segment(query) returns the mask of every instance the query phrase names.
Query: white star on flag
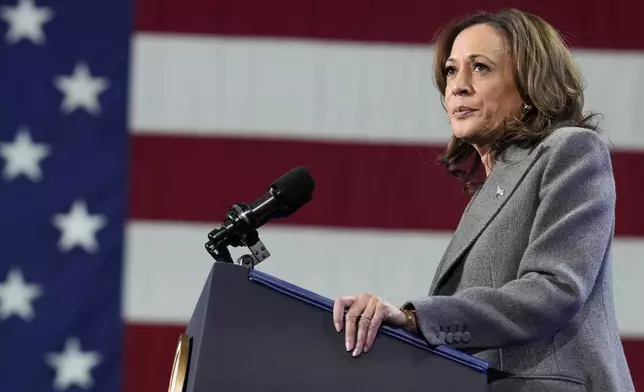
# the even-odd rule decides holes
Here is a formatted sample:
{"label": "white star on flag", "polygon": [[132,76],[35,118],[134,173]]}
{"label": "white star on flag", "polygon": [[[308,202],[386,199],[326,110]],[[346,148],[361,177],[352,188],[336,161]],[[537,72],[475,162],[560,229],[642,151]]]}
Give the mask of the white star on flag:
{"label": "white star on flag", "polygon": [[14,7],[5,6],[0,8],[0,17],[7,22],[8,28],[5,37],[6,42],[10,44],[14,44],[22,39],[28,39],[37,44],[43,44],[45,41],[45,36],[43,32],[43,25],[53,18],[53,11],[48,7],[36,7],[33,0],[19,0],[17,5]]}
{"label": "white star on flag", "polygon": [[61,251],[67,252],[76,246],[80,246],[89,253],[95,253],[98,249],[98,243],[96,239],[96,233],[106,225],[107,221],[106,217],[102,214],[90,215],[88,212],[87,206],[84,200],[75,200],[68,214],[56,214],[53,219],[53,224],[61,231],[61,235],[58,246]]}
{"label": "white star on flag", "polygon": [[81,347],[80,340],[75,337],[71,337],[66,340],[64,350],[59,353],[50,353],[46,354],[45,359],[46,363],[55,369],[56,375],[54,381],[54,388],[58,390],[63,390],[68,388],[73,385],[83,388],[88,389],[93,386],[93,379],[91,373],[92,368],[98,365],[101,361],[101,357],[99,353],[94,351],[81,351]]}
{"label": "white star on flag", "polygon": [[50,146],[43,144],[33,143],[28,127],[23,127],[18,130],[14,139],[13,143],[0,143],[0,157],[5,158],[5,164],[3,172],[3,178],[8,181],[13,179],[22,174],[35,182],[39,181],[42,177],[40,165],[40,161],[50,154]]}
{"label": "white star on flag", "polygon": [[20,269],[12,267],[9,271],[4,282],[0,284],[0,318],[4,320],[13,315],[19,316],[26,321],[31,321],[34,316],[34,311],[32,305],[32,301],[42,295],[42,287],[36,284],[27,284]]}
{"label": "white star on flag", "polygon": [[72,76],[56,76],[54,79],[54,85],[64,94],[64,98],[60,108],[64,114],[68,114],[79,108],[83,108],[89,113],[95,115],[100,113],[101,108],[98,96],[109,87],[109,82],[107,78],[99,77],[92,77],[89,67],[85,62],[78,62],[75,66]]}

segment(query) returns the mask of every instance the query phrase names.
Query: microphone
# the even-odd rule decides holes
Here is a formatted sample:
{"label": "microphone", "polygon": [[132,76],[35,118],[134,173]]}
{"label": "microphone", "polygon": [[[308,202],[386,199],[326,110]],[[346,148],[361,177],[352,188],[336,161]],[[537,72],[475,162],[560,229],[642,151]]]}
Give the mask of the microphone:
{"label": "microphone", "polygon": [[306,167],[298,166],[276,179],[269,187],[267,192],[250,205],[243,203],[237,203],[231,206],[221,227],[213,230],[208,234],[209,241],[206,243],[206,247],[210,252],[226,246],[235,246],[248,245],[249,239],[254,242],[259,241],[255,230],[272,219],[279,219],[287,217],[307,203],[312,199],[312,193],[315,186],[314,181]]}

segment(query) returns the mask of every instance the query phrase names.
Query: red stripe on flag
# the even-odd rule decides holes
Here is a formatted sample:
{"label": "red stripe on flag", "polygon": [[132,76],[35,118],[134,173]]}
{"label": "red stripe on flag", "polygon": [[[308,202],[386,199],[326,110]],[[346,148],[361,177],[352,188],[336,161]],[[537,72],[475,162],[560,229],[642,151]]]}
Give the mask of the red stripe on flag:
{"label": "red stripe on flag", "polygon": [[[185,333],[185,326],[156,325],[148,324],[128,324],[125,333],[126,360],[125,365],[125,392],[156,391],[167,391],[177,341],[180,334]],[[644,389],[644,340],[631,338],[622,339],[636,390]]]}
{"label": "red stripe on flag", "polygon": [[[289,218],[273,223],[341,227],[403,229],[454,230],[469,198],[463,194],[461,184],[434,162],[443,147],[371,144],[360,144],[286,140],[184,137],[137,135],[132,138],[132,172],[131,217],[135,219],[207,222],[221,221],[230,205],[237,202],[251,202],[264,193],[273,180],[297,165],[306,165],[317,183],[313,200]],[[616,234],[621,235],[644,236],[644,213],[640,206],[644,193],[640,180],[644,171],[644,154],[613,151],[613,161],[618,193]]]}
{"label": "red stripe on flag", "polygon": [[[428,43],[438,29],[448,20],[480,10],[482,2],[475,0],[464,0],[457,2],[433,2],[425,0],[408,0],[401,2],[386,0],[320,0],[316,1],[288,0],[265,1],[261,0],[138,0],[135,24],[138,31],[174,33],[231,35],[240,36],[303,38],[372,42]],[[644,43],[639,34],[633,34],[633,26],[638,26],[644,9],[644,3],[631,1],[577,0],[566,1],[548,0],[537,2],[530,0],[489,0],[485,2],[485,10],[514,7],[540,15],[566,34],[571,40],[572,46],[617,49],[644,49]]]}
{"label": "red stripe on flag", "polygon": [[295,166],[304,165],[308,167],[316,183],[313,200],[299,211],[280,223],[326,226],[453,230],[468,200],[462,193],[458,184],[443,173],[433,162],[440,149],[435,147],[419,147],[384,145],[369,145],[258,139],[209,138],[134,136],[132,148],[132,177],[131,216],[135,219],[150,219],[209,222],[222,220],[229,206],[236,202],[252,202],[266,191],[272,181]]}
{"label": "red stripe on flag", "polygon": [[625,354],[633,380],[635,389],[640,391],[644,390],[644,339],[627,338],[622,340],[624,347]]}
{"label": "red stripe on flag", "polygon": [[124,333],[124,392],[159,391],[167,391],[170,379],[177,344],[180,334],[185,333],[186,326],[145,324],[131,324],[127,324]]}

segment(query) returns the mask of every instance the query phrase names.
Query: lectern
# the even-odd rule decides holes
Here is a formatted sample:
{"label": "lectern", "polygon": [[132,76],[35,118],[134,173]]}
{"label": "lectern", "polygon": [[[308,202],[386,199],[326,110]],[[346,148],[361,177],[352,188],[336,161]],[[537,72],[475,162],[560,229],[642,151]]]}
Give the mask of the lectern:
{"label": "lectern", "polygon": [[344,332],[336,332],[332,320],[333,301],[253,268],[225,262],[214,262],[186,330],[179,338],[168,392],[270,391],[283,392],[343,391],[476,392],[486,390],[488,363],[470,355],[442,346],[430,346],[424,341],[402,330],[387,326],[382,327],[371,350],[355,358],[344,349]]}

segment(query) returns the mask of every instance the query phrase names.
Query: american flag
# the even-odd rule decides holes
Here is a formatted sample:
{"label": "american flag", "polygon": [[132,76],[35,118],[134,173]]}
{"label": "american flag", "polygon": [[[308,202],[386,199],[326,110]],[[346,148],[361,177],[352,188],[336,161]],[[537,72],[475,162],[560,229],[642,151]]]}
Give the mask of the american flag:
{"label": "american flag", "polygon": [[[0,337],[0,391],[54,391],[139,392],[167,390],[177,336],[183,332],[213,261],[203,247],[208,232],[219,225],[231,203],[254,201],[272,180],[297,165],[308,166],[317,183],[313,201],[285,221],[269,222],[259,233],[272,254],[258,269],[328,297],[369,290],[396,304],[426,293],[437,264],[468,200],[457,183],[433,162],[450,137],[450,129],[431,80],[432,35],[445,21],[483,8],[476,0],[452,2],[363,0],[170,0],[106,1],[0,0]],[[644,94],[644,46],[639,29],[643,3],[587,0],[531,2],[490,0],[484,6],[491,10],[512,6],[541,15],[566,34],[587,81],[587,108],[604,113],[603,127],[613,143],[613,158],[618,194],[614,271],[616,303],[620,330],[636,386],[644,389],[644,318],[641,313],[644,269]]]}

